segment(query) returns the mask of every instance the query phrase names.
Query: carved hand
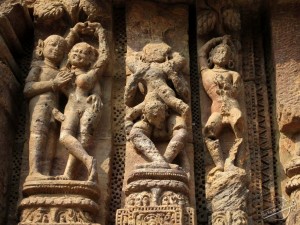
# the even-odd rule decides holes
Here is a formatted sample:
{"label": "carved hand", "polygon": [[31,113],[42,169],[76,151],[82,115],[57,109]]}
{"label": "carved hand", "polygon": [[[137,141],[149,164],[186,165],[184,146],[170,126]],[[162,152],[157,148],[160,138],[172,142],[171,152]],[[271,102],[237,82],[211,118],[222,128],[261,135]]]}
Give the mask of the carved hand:
{"label": "carved hand", "polygon": [[66,71],[63,71],[59,72],[53,81],[53,82],[55,86],[55,87],[59,87],[59,88],[65,85],[66,84],[72,79],[73,75],[73,74]]}
{"label": "carved hand", "polygon": [[85,34],[93,34],[95,30],[94,28],[89,25],[93,23],[87,22],[83,22],[85,23],[80,22],[76,24],[73,29],[78,33]]}
{"label": "carved hand", "polygon": [[99,95],[94,94],[90,95],[87,99],[87,103],[91,103],[93,108],[94,113],[95,112],[99,112],[101,109],[103,105],[103,104]]}

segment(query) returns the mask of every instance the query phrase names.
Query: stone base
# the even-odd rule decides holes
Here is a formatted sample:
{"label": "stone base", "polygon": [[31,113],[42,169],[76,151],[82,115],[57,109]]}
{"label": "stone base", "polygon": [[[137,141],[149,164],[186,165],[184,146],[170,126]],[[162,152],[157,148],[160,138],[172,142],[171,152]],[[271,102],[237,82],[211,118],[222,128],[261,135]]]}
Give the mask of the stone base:
{"label": "stone base", "polygon": [[[68,223],[68,225],[78,224],[85,225],[100,225],[102,224],[94,223]],[[34,225],[57,225],[61,225],[61,223],[34,223]],[[33,225],[32,223],[18,223],[18,225]]]}
{"label": "stone base", "polygon": [[130,207],[126,209],[121,209],[117,210],[116,219],[116,225],[128,225],[128,224],[132,225],[145,224],[158,225],[162,224],[167,225],[194,225],[196,224],[195,220],[194,209],[188,207],[184,207],[177,205],[170,205],[168,206],[158,206],[136,207]]}
{"label": "stone base", "polygon": [[247,213],[241,210],[236,210],[234,211],[221,211],[212,213],[211,220],[211,224],[214,225],[221,225],[219,224],[225,225],[238,224],[245,225],[249,224],[249,219]]}
{"label": "stone base", "polygon": [[27,181],[23,187],[23,194],[25,197],[20,203],[18,208],[21,220],[20,225],[31,224],[92,224],[99,213],[99,209],[98,200],[100,196],[100,193],[96,184],[92,182],[63,180],[41,180],[39,181]]}

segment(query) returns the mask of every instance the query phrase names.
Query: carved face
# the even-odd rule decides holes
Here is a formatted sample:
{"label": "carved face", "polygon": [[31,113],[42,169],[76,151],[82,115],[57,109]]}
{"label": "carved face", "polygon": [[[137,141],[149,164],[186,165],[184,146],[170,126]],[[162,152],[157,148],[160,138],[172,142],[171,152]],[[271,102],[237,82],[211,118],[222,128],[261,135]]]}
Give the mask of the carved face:
{"label": "carved face", "polygon": [[86,43],[82,42],[75,45],[73,47],[70,52],[68,56],[69,62],[72,63],[70,64],[79,68],[85,68],[90,66],[94,61],[96,57],[96,50],[90,45]]}
{"label": "carved face", "polygon": [[142,200],[143,206],[149,206],[150,204],[150,200],[148,196],[144,196]]}
{"label": "carved face", "polygon": [[61,37],[57,35],[51,35],[44,41],[43,56],[48,59],[56,63],[61,61],[63,59],[64,53],[66,49],[66,44],[65,40]]}
{"label": "carved face", "polygon": [[247,216],[245,212],[239,210],[238,212],[237,210],[237,212],[233,214],[232,219],[232,225],[246,225],[248,224],[247,220]]}
{"label": "carved face", "polygon": [[232,53],[229,46],[227,45],[219,45],[213,50],[211,59],[213,63],[214,64],[222,67],[226,67],[229,63],[229,60],[231,60],[232,54]]}

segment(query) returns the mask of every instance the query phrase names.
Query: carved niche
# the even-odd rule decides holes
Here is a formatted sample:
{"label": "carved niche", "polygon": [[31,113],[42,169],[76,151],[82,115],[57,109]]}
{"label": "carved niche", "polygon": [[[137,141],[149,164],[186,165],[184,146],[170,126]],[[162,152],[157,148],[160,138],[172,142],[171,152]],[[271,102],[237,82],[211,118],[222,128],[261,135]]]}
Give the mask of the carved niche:
{"label": "carved niche", "polygon": [[[99,141],[95,140],[105,107],[103,103],[103,95],[101,90],[103,74],[107,65],[108,53],[107,33],[100,22],[95,22],[100,15],[98,3],[83,1],[74,2],[70,8],[67,1],[48,2],[42,1],[37,1],[32,3],[36,26],[36,35],[40,38],[36,43],[30,71],[25,81],[24,94],[29,99],[29,171],[23,185],[23,200],[19,203],[20,224],[53,223],[58,224],[73,223],[88,224],[98,222],[100,209],[106,207],[99,204],[100,192],[98,177],[99,167],[97,163],[97,155],[94,150],[95,146]],[[68,27],[70,23],[74,25],[63,35],[61,27]],[[67,15],[71,16],[69,21],[56,22]],[[49,30],[41,29],[49,25],[53,25]]]}
{"label": "carved niche", "polygon": [[[195,224],[193,204],[192,170],[191,151],[189,142],[190,126],[190,109],[189,105],[190,91],[187,78],[187,58],[179,51],[185,48],[180,44],[178,37],[186,34],[187,22],[183,19],[179,21],[175,19],[179,14],[181,19],[188,15],[186,8],[147,2],[131,3],[127,11],[127,46],[126,64],[128,73],[125,89],[124,99],[126,107],[125,128],[127,137],[125,171],[124,187],[125,193],[124,208],[117,211],[116,223],[121,225],[130,224]],[[147,16],[144,15],[144,8],[148,8]],[[161,14],[162,10],[169,13]]]}
{"label": "carved niche", "polygon": [[[198,24],[198,31],[199,38],[198,43],[201,47],[198,52],[198,59],[200,74],[202,80],[203,90],[200,96],[201,102],[204,103],[201,114],[203,126],[204,143],[212,160],[213,164],[207,162],[206,185],[206,196],[208,203],[208,208],[211,213],[211,223],[216,225],[219,224],[249,224],[249,219],[247,214],[248,184],[247,172],[243,167],[242,157],[245,153],[245,117],[243,108],[244,104],[243,91],[243,82],[239,72],[238,51],[238,41],[235,41],[233,36],[224,35],[229,33],[234,34],[240,30],[241,21],[239,12],[232,1],[220,1],[218,2],[208,1],[199,7],[197,20]],[[213,34],[223,35],[225,36],[208,39]]]}

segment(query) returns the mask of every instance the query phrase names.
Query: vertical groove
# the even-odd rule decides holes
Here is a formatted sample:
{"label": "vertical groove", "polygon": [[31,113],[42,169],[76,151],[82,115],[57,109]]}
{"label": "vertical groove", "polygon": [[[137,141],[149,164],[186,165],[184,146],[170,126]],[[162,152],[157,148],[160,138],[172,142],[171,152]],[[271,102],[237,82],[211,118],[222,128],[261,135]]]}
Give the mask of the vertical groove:
{"label": "vertical groove", "polygon": [[189,15],[189,43],[190,65],[191,99],[191,104],[193,132],[194,156],[194,167],[196,200],[196,204],[197,224],[199,225],[208,223],[207,216],[206,198],[205,189],[205,173],[204,150],[202,136],[201,114],[200,107],[200,89],[201,84],[198,71],[197,54],[197,45],[196,22],[196,10],[194,6],[190,6]]}
{"label": "vertical groove", "polygon": [[124,126],[125,106],[123,101],[124,89],[126,81],[125,66],[125,56],[127,48],[126,40],[126,35],[125,8],[114,8],[113,18],[114,20],[113,28],[114,36],[114,63],[115,61],[113,80],[112,110],[113,114],[113,122],[112,126],[113,130],[113,148],[112,167],[112,171],[110,183],[111,189],[109,209],[110,215],[108,224],[113,225],[115,224],[115,219],[116,211],[122,207],[121,203],[122,195],[122,189],[124,177],[125,163],[126,139],[124,130]]}

